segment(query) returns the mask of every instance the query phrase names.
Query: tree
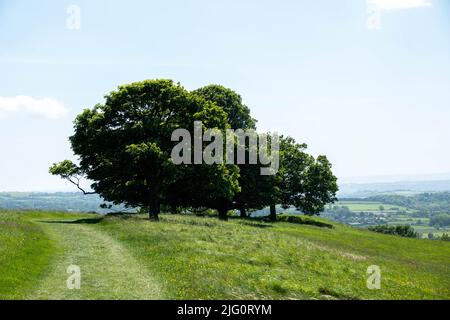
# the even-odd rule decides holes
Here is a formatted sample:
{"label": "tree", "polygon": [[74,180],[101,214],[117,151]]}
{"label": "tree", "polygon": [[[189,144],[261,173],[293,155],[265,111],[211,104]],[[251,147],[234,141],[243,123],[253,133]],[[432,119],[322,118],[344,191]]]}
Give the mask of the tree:
{"label": "tree", "polygon": [[212,208],[218,211],[219,219],[228,220],[227,212],[231,209],[229,204],[236,193],[240,190],[238,181],[239,173],[237,166],[231,165],[219,164],[217,165],[194,165],[186,166],[178,172],[177,183],[171,184],[168,188],[168,192],[166,198],[166,203],[172,207],[195,208],[195,209],[206,208]]}
{"label": "tree", "polygon": [[[270,176],[262,176],[260,172],[261,164],[258,160],[258,164],[238,164],[240,174],[239,179],[240,192],[236,193],[232,201],[228,203],[224,204],[228,209],[235,209],[239,210],[242,217],[247,217],[247,209],[261,209],[270,204],[270,198],[274,191],[275,184],[273,182],[274,177]],[[250,116],[250,109],[243,104],[241,96],[232,90],[219,85],[210,85],[193,91],[193,93],[205,99],[214,103],[224,110],[232,130],[256,130],[256,120]],[[246,159],[249,159],[250,146],[245,145]]]}
{"label": "tree", "polygon": [[242,97],[234,91],[221,85],[216,85],[212,84],[193,91],[193,93],[209,101],[213,102],[223,109],[227,115],[228,122],[232,130],[243,129],[256,129],[256,119],[251,117],[250,110],[242,101]]}
{"label": "tree", "polygon": [[331,169],[332,167],[326,156],[318,156],[317,159],[305,152],[307,146],[304,144],[298,144],[292,137],[282,137],[280,147],[280,168],[275,181],[278,185],[278,191],[276,195],[272,197],[272,202],[270,208],[270,220],[276,221],[276,204],[281,204],[283,208],[294,207],[308,215],[317,215],[324,211],[326,204],[333,203],[336,199],[336,194],[338,190],[337,179],[333,174]]}
{"label": "tree", "polygon": [[429,224],[431,226],[435,226],[436,228],[445,227],[450,225],[450,215],[448,214],[437,214],[439,215],[435,215],[431,216]]}
{"label": "tree", "polygon": [[[294,206],[311,215],[320,213],[326,204],[334,201],[337,189],[336,180],[331,171],[331,166],[326,157],[320,156],[316,159],[303,151],[307,146],[298,144],[291,138],[286,138],[282,141],[281,168],[277,175],[271,176],[261,176],[262,163],[232,165],[221,162],[213,164],[174,163],[172,156],[176,142],[172,141],[175,129],[186,129],[191,138],[196,128],[194,123],[201,122],[205,128],[220,130],[223,134],[226,129],[256,130],[256,122],[238,94],[222,86],[212,85],[190,92],[186,91],[180,84],[175,84],[170,80],[148,80],[122,86],[105,97],[105,102],[83,112],[75,119],[75,133],[70,139],[74,153],[79,157],[79,166],[67,160],[51,167],[50,172],[70,181],[85,194],[91,193],[84,190],[80,184],[81,176],[93,181],[91,188],[108,202],[133,207],[147,208],[151,219],[157,220],[162,204],[166,208],[212,208],[218,210],[220,218],[225,220],[229,209],[239,209],[244,217],[247,209],[257,209],[271,205],[272,219],[276,219],[275,205]],[[192,159],[196,147],[182,150],[183,158]],[[255,146],[246,145],[244,150],[247,160],[254,150]],[[201,144],[205,151],[206,142],[203,138]]]}
{"label": "tree", "polygon": [[82,173],[90,180],[95,182],[90,187],[107,201],[132,207],[148,207],[150,219],[157,220],[162,202],[170,204],[169,190],[173,190],[175,186],[189,190],[186,194],[192,195],[192,185],[185,185],[187,175],[192,177],[193,172],[202,172],[201,183],[210,186],[214,194],[227,199],[232,198],[238,189],[237,176],[233,169],[220,165],[207,167],[175,165],[170,156],[175,143],[171,141],[173,130],[180,128],[188,129],[193,132],[193,121],[201,121],[211,128],[225,129],[227,127],[226,114],[216,105],[188,92],[179,84],[175,84],[170,80],[149,80],[122,86],[105,97],[105,103],[96,105],[93,109],[87,109],[75,119],[75,133],[70,139],[74,153],[79,157],[79,167],[68,161],[54,165],[49,171],[66,179]]}
{"label": "tree", "polygon": [[90,192],[86,191],[81,185],[81,180],[85,175],[81,168],[75,165],[72,161],[65,160],[58,164],[55,164],[49,168],[49,172],[53,175],[59,176],[64,179],[68,181],[74,185],[85,195],[95,194],[95,192]]}
{"label": "tree", "polygon": [[371,231],[385,234],[396,235],[403,237],[414,238],[418,238],[419,234],[415,232],[414,228],[409,225],[390,226],[386,225],[379,225],[377,226],[372,226],[367,229]]}
{"label": "tree", "polygon": [[277,185],[275,182],[278,176],[265,175],[261,175],[260,170],[262,166],[259,162],[257,165],[248,164],[239,166],[240,170],[240,175],[239,182],[242,190],[234,196],[234,208],[239,210],[241,214],[241,217],[247,217],[247,210],[257,210],[262,209],[270,205],[273,201],[273,197],[277,192]]}

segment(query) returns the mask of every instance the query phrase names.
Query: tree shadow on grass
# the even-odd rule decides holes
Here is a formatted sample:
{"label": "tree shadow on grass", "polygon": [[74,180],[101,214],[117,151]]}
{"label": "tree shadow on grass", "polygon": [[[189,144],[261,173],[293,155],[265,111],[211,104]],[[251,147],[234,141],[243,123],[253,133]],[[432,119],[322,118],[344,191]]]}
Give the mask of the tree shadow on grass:
{"label": "tree shadow on grass", "polygon": [[327,223],[315,220],[309,217],[297,215],[298,216],[290,215],[279,215],[277,219],[278,219],[279,222],[284,222],[296,224],[307,225],[316,226],[316,227],[332,229],[334,228],[332,224]]}
{"label": "tree shadow on grass", "polygon": [[50,220],[45,221],[41,221],[39,222],[50,224],[97,224],[103,221],[104,218],[102,217],[98,218],[81,219],[77,220],[54,220],[48,221]]}
{"label": "tree shadow on grass", "polygon": [[266,223],[256,223],[248,221],[244,221],[246,222],[242,222],[241,224],[252,227],[261,228],[271,228],[274,227],[270,224]]}
{"label": "tree shadow on grass", "polygon": [[217,225],[216,221],[212,221],[212,219],[196,221],[197,220],[167,220],[163,218],[161,218],[161,221],[166,222],[168,222],[172,224],[185,225],[197,226],[206,227],[217,227]]}
{"label": "tree shadow on grass", "polygon": [[277,221],[275,222],[271,221],[268,216],[254,217],[230,217],[230,219],[234,219],[244,221],[240,223],[242,224],[254,227],[264,228],[268,228],[273,227],[273,224],[277,222],[284,222],[288,223],[305,225],[309,225],[318,227],[323,228],[333,229],[335,227],[331,224],[319,221],[303,215],[289,215],[281,214],[277,216]]}

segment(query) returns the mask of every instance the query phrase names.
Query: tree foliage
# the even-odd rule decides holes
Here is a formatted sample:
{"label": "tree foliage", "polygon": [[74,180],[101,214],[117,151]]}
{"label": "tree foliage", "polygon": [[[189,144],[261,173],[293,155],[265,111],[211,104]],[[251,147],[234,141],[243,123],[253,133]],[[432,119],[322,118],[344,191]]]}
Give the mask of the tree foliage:
{"label": "tree foliage", "polygon": [[400,206],[419,211],[428,212],[439,214],[442,213],[446,213],[450,214],[450,192],[437,192],[435,193],[425,193],[415,194],[410,196],[398,195],[394,194],[384,195],[379,195],[367,198],[368,201],[380,202]]}
{"label": "tree foliage", "polygon": [[[171,152],[174,144],[171,140],[172,132],[178,128],[189,128],[193,132],[193,121],[201,121],[211,128],[225,129],[227,125],[225,112],[212,103],[191,94],[180,85],[168,80],[150,80],[122,86],[107,96],[105,104],[98,104],[92,109],[87,109],[75,119],[75,133],[70,139],[74,153],[79,157],[80,167],[70,169],[85,174],[88,179],[95,182],[90,187],[107,201],[117,204],[122,203],[132,207],[147,207],[152,218],[157,219],[161,203],[169,199],[168,191],[177,188],[189,188],[193,186],[185,183],[200,170],[192,169],[187,171],[185,167],[175,165],[171,160]],[[224,166],[213,166],[201,171],[202,183],[210,187],[210,194],[219,197],[232,197],[238,190],[237,173]],[[60,174],[62,169],[69,166],[67,161],[53,167],[52,174]],[[64,175],[70,175],[71,171],[64,171]]]}
{"label": "tree foliage", "polygon": [[242,97],[237,93],[230,89],[220,85],[209,85],[193,91],[193,94],[200,96],[206,100],[214,102],[218,106],[227,114],[227,120],[233,130],[242,129],[256,129],[257,120],[251,117],[250,110],[242,101]]}
{"label": "tree foliage", "polygon": [[380,225],[367,228],[371,231],[377,232],[378,233],[394,235],[411,238],[417,238],[420,236],[415,232],[414,228],[408,225],[400,226],[399,226]]}
{"label": "tree foliage", "polygon": [[[233,165],[224,163],[210,165],[202,164],[175,164],[171,158],[172,150],[176,143],[172,140],[172,133],[179,128],[187,129],[194,136],[194,122],[201,121],[205,129],[215,129],[224,133],[226,129],[256,130],[256,120],[251,116],[249,108],[243,104],[241,96],[232,90],[219,85],[210,85],[191,92],[170,80],[148,80],[121,86],[105,97],[105,102],[83,111],[74,121],[75,134],[70,137],[72,148],[79,161],[78,165],[68,160],[52,165],[50,173],[68,180],[84,193],[89,194],[79,183],[83,176],[92,182],[91,189],[109,202],[147,209],[151,219],[157,219],[162,205],[176,212],[180,208],[215,208],[222,219],[226,219],[228,209],[239,209],[244,217],[249,210],[280,204],[284,207],[294,206],[309,215],[320,214],[326,204],[334,201],[337,190],[336,180],[331,170],[331,165],[325,156],[314,157],[306,153],[306,145],[297,143],[290,137],[282,138],[280,154],[280,170],[275,176],[261,176],[262,163]],[[246,146],[245,152],[248,160],[251,147]],[[190,148],[189,155],[192,160],[194,150]]]}
{"label": "tree foliage", "polygon": [[431,226],[442,227],[450,226],[450,214],[436,214],[438,215],[433,215],[430,219],[429,225]]}
{"label": "tree foliage", "polygon": [[271,219],[275,221],[276,217],[275,205],[280,204],[285,208],[294,207],[308,215],[318,215],[325,209],[325,205],[336,201],[336,194],[338,190],[337,179],[332,172],[332,167],[326,156],[318,156],[317,159],[305,152],[308,145],[298,143],[291,137],[282,137],[280,148],[280,162],[281,166],[275,181],[278,185],[271,208]]}
{"label": "tree foliage", "polygon": [[[227,209],[236,209],[240,210],[241,216],[247,216],[247,211],[253,209],[260,209],[270,205],[270,200],[275,186],[273,181],[274,177],[261,175],[260,170],[262,165],[259,160],[256,164],[238,164],[240,174],[239,179],[240,192],[236,193],[234,197],[226,205]],[[257,121],[251,115],[250,110],[247,106],[243,104],[241,96],[232,90],[219,85],[209,85],[192,92],[205,99],[214,103],[218,106],[226,113],[231,129],[236,130],[256,130],[256,125]],[[246,159],[249,159],[249,152],[250,154],[249,144],[245,144]],[[254,150],[256,153],[260,150]]]}

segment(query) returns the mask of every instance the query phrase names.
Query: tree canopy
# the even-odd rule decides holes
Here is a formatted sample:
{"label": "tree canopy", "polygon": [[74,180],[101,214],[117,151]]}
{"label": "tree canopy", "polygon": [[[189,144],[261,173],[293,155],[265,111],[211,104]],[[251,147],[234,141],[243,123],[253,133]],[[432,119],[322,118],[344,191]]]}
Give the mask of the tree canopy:
{"label": "tree canopy", "polygon": [[[188,128],[193,131],[193,121],[201,121],[210,128],[226,129],[227,125],[225,112],[214,104],[191,94],[180,85],[168,80],[150,80],[122,86],[107,96],[105,104],[98,104],[92,109],[87,109],[75,119],[75,133],[70,139],[74,153],[79,157],[79,166],[70,165],[67,160],[50,168],[51,173],[60,175],[64,178],[70,177],[73,173],[83,173],[88,179],[94,181],[91,188],[107,201],[134,207],[147,207],[151,218],[157,219],[161,204],[168,199],[168,191],[177,188],[192,188],[187,182],[192,179],[199,170],[189,170],[183,166],[175,165],[171,160],[171,153],[174,144],[171,140],[173,131],[179,128]],[[220,165],[206,168],[202,165],[201,177],[209,195],[218,198],[231,198],[238,190],[237,171]],[[206,197],[202,199],[208,203],[210,199]]]}
{"label": "tree canopy", "polygon": [[[105,96],[105,102],[83,111],[74,121],[74,135],[70,137],[72,148],[79,161],[77,165],[68,160],[53,165],[49,172],[68,180],[85,194],[92,193],[81,188],[80,180],[83,176],[92,182],[91,189],[107,201],[132,207],[146,208],[151,219],[157,219],[162,205],[174,208],[210,208],[218,210],[220,218],[226,219],[228,210],[239,209],[244,217],[247,210],[279,205],[286,207],[293,206],[310,215],[319,214],[327,203],[334,201],[337,190],[336,180],[331,170],[331,165],[325,156],[314,157],[305,153],[306,145],[298,144],[291,137],[281,137],[280,168],[276,175],[261,175],[262,162],[240,164],[218,163],[210,164],[200,163],[174,163],[172,156],[175,144],[173,133],[180,128],[186,129],[191,135],[195,135],[195,123],[201,122],[204,129],[213,129],[223,133],[228,129],[256,130],[256,120],[251,116],[249,108],[243,104],[241,96],[232,90],[219,85],[210,85],[191,92],[170,80],[147,80],[122,86]],[[183,150],[183,158],[194,158],[194,148]],[[245,145],[245,155],[249,160],[251,147]],[[212,141],[201,140],[201,148]],[[239,145],[239,141],[234,141],[234,145]]]}

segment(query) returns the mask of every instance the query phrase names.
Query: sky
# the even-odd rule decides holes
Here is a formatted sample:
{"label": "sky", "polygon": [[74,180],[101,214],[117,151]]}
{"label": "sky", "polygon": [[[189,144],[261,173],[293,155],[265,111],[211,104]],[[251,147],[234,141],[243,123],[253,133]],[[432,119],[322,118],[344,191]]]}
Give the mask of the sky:
{"label": "sky", "polygon": [[72,121],[79,112],[103,101],[103,97],[119,85],[145,79],[170,78],[192,90],[211,83],[222,84],[240,93],[258,121],[258,129],[293,136],[297,141],[307,143],[313,155],[326,154],[332,162],[335,174],[340,178],[372,176],[450,174],[450,2],[446,0],[292,0],[276,1],[254,0],[172,0],[166,1],[62,0],[0,0],[0,191],[44,191],[73,190],[66,183],[48,174],[48,168],[52,163],[67,159],[75,160],[67,138],[73,133]]}

